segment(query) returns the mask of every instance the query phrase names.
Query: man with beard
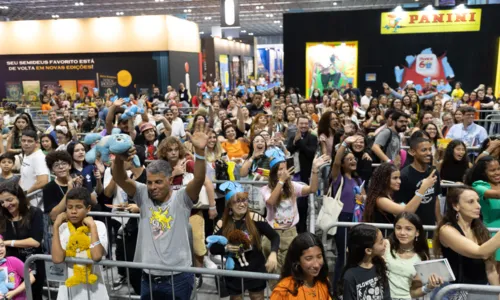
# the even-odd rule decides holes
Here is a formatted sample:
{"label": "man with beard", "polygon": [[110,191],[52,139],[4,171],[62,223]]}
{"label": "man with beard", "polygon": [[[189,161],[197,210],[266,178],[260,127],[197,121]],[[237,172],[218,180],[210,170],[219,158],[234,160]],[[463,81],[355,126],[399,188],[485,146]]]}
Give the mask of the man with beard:
{"label": "man with beard", "polygon": [[399,133],[405,132],[407,128],[408,120],[409,116],[404,113],[400,111],[393,111],[391,118],[391,126],[379,132],[376,137],[373,145],[371,149],[381,162],[393,162],[397,160],[399,161],[400,156],[401,142],[400,138]]}
{"label": "man with beard", "polygon": [[[198,202],[199,195],[206,178],[205,148],[209,138],[204,132],[203,125],[197,125],[195,131],[191,138],[196,158],[194,165],[194,178],[185,186],[174,192],[171,188],[171,174],[168,173],[169,163],[164,160],[157,160],[150,163],[146,169],[147,184],[142,184],[131,179],[127,176],[124,165],[124,160],[131,160],[136,151],[132,148],[128,153],[127,159],[117,154],[115,158],[112,170],[114,180],[140,208],[141,214],[137,244],[134,260],[136,262],[184,268],[191,267],[192,259],[189,237],[189,217],[194,204]],[[194,283],[194,275],[190,273],[169,272],[154,270],[143,270],[141,293],[141,299],[164,299],[171,298],[174,291],[177,299],[190,299]]]}
{"label": "man with beard", "polygon": [[[434,225],[441,220],[440,204],[438,196],[441,194],[441,190],[439,172],[431,165],[432,153],[432,145],[430,141],[422,137],[410,138],[410,147],[409,152],[414,158],[413,163],[405,167],[401,170],[400,177],[401,183],[399,191],[395,192],[394,198],[396,203],[408,203],[415,195],[421,198],[421,203],[415,213],[419,216],[423,225]],[[429,177],[435,180],[434,185],[421,194],[417,191],[421,186],[424,179]]]}

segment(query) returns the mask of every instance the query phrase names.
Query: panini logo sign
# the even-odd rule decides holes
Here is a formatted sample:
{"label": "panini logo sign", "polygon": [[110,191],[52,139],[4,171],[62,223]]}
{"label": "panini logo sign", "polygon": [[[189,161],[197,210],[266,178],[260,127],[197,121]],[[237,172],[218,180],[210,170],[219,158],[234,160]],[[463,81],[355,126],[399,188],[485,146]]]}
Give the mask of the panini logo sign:
{"label": "panini logo sign", "polygon": [[381,14],[381,34],[399,34],[422,33],[453,32],[479,31],[481,22],[481,9],[465,9],[461,10],[442,10],[402,12],[390,12]]}

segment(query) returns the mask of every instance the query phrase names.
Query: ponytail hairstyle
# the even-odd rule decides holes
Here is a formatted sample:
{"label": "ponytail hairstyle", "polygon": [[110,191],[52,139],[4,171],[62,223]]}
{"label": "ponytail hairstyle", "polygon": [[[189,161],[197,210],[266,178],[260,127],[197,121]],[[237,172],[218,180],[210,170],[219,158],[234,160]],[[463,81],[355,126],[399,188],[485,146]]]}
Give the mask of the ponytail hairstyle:
{"label": "ponytail hairstyle", "polygon": [[[381,231],[372,225],[364,224],[360,224],[351,228],[347,243],[347,247],[348,251],[346,264],[342,271],[339,282],[337,285],[337,290],[338,296],[343,295],[344,275],[350,269],[359,266],[362,262],[366,255],[366,249],[370,249],[373,248],[376,242],[378,234]],[[374,256],[372,259],[372,263],[375,267],[377,275],[381,277],[378,283],[380,288],[388,288],[388,282],[387,267],[383,258],[379,256]]]}

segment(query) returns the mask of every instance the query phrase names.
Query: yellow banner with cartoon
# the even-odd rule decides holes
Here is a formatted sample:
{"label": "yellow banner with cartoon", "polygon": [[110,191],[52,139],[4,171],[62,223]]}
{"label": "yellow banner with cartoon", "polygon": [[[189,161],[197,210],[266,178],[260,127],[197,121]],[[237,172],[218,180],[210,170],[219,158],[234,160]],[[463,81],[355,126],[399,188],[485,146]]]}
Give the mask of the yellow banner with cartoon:
{"label": "yellow banner with cartoon", "polygon": [[482,9],[465,9],[441,10],[404,11],[394,11],[381,14],[381,34],[399,34],[422,33],[455,32],[480,31]]}

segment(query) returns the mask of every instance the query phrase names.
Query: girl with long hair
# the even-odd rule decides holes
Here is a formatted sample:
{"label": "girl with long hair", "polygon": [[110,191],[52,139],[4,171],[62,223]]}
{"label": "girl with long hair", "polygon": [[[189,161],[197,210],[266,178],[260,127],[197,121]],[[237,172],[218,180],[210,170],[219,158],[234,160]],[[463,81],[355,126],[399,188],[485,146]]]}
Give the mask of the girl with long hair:
{"label": "girl with long hair", "polygon": [[357,127],[359,127],[359,121],[357,118],[352,105],[351,103],[352,102],[346,101],[342,103],[341,108],[342,112],[344,115],[344,116],[349,118],[352,122],[356,124]]}
{"label": "girl with long hair", "polygon": [[347,249],[349,249],[347,256],[347,261],[342,271],[338,285],[338,296],[342,296],[342,300],[357,300],[366,299],[391,300],[386,264],[383,258],[386,250],[386,245],[381,231],[373,226],[366,224],[360,224],[351,228],[347,243]]}
{"label": "girl with long hair", "polygon": [[52,151],[56,150],[57,146],[58,147],[56,142],[53,136],[49,134],[44,134],[40,136],[40,147],[43,152],[45,155]]}
{"label": "girl with long hair", "polygon": [[394,109],[395,110],[401,110],[402,112],[403,108],[403,103],[401,99],[396,99],[398,98],[394,99],[392,103],[391,104],[390,108]]}
{"label": "girl with long hair", "polygon": [[410,96],[406,95],[405,95],[402,100],[402,108],[403,112],[404,112],[409,115],[412,115],[413,113],[412,105]]}
{"label": "girl with long hair", "polygon": [[328,266],[325,262],[326,257],[324,247],[319,237],[311,233],[306,232],[301,234],[294,238],[289,247],[281,273],[280,280],[271,295],[271,300],[284,300],[300,298],[303,299],[323,299],[327,300],[333,297],[331,285],[328,279]]}
{"label": "girl with long hair", "polygon": [[79,142],[73,142],[68,145],[66,150],[70,155],[73,162],[72,167],[70,172],[77,186],[82,186],[87,188],[91,193],[92,205],[96,204],[97,195],[103,192],[104,189],[102,183],[102,174],[104,173],[104,169],[100,170],[97,164],[94,166],[89,164],[85,161],[86,149],[83,143]]}
{"label": "girl with long hair", "polygon": [[267,115],[264,113],[260,113],[255,116],[250,129],[249,136],[251,138],[258,133],[262,131],[270,131],[270,126]]}
{"label": "girl with long hair", "polygon": [[472,166],[468,159],[466,149],[466,145],[460,140],[452,140],[448,145],[445,151],[443,161],[437,167],[440,174],[441,179],[460,183],[464,181],[464,175],[468,169]]}
{"label": "girl with long hair", "polygon": [[385,111],[389,108],[388,104],[388,100],[386,95],[382,94],[378,96],[378,106],[381,111],[385,113]]}
{"label": "girl with long hair", "polygon": [[[480,218],[481,212],[480,198],[476,191],[469,187],[461,187],[449,189],[446,199],[446,205],[447,209],[443,218],[439,223],[434,236],[433,246],[434,256],[442,256],[447,259],[449,264],[455,275],[456,279],[454,283],[489,285],[500,285],[499,276],[495,267],[494,253],[500,246],[500,234],[497,234],[490,238],[490,234]],[[451,292],[448,297],[454,296],[457,292]],[[465,293],[461,291],[457,293]]]}
{"label": "girl with long hair", "polygon": [[99,119],[98,116],[99,110],[95,107],[89,107],[88,110],[88,115],[86,119],[83,123],[81,128],[81,132],[83,133],[87,133],[95,131],[96,128],[98,128]]}
{"label": "girl with long hair", "polygon": [[[38,208],[30,205],[29,201],[26,197],[24,192],[16,182],[8,182],[0,185],[0,201],[1,205],[0,214],[0,233],[4,239],[4,244],[7,245],[7,256],[14,256],[24,262],[31,254],[42,254],[43,226],[44,228],[43,217],[43,212]],[[42,290],[45,278],[45,269],[43,261],[39,260],[29,267],[35,274],[36,281],[32,288],[33,299],[42,300]]]}
{"label": "girl with long hair", "polygon": [[[278,252],[278,261],[277,272],[279,273],[282,266],[283,266],[285,257],[291,242],[297,235],[296,225],[301,218],[307,218],[307,210],[304,215],[299,211],[297,203],[297,198],[306,196],[317,191],[319,179],[318,180],[319,168],[324,164],[329,162],[329,157],[325,155],[319,157],[315,157],[312,164],[312,170],[310,185],[304,185],[290,180],[294,173],[293,167],[287,169],[287,165],[284,153],[277,149],[271,149],[266,151],[265,155],[269,160],[271,169],[267,186],[263,186],[260,191],[262,198],[266,203],[267,213],[266,219],[269,225],[277,232],[280,237],[280,246]],[[271,242],[264,237],[262,242],[264,255],[268,256],[271,250]]]}
{"label": "girl with long hair", "polygon": [[18,154],[22,153],[21,142],[22,131],[29,129],[36,131],[36,129],[33,125],[30,117],[25,114],[21,114],[15,119],[13,128],[9,134],[7,142],[7,146],[6,150],[11,153]]}
{"label": "girl with long hair", "polygon": [[[495,228],[500,227],[500,164],[498,160],[490,156],[486,156],[477,161],[476,163],[469,171],[465,177],[465,183],[470,186],[479,194],[481,209],[484,225],[489,228]],[[495,259],[497,262],[497,270],[500,270],[500,250],[496,251]]]}
{"label": "girl with long hair", "polygon": [[365,135],[359,132],[358,132],[353,136],[358,137],[356,141],[352,143],[349,149],[354,156],[357,161],[356,173],[365,183],[365,189],[368,190],[369,185],[369,181],[372,175],[373,171],[372,163],[373,163],[372,159],[369,152],[369,148],[366,148],[367,143],[367,139]]}
{"label": "girl with long hair", "polygon": [[431,122],[426,124],[422,127],[422,131],[423,130],[429,134],[431,145],[432,143],[432,152],[433,156],[436,153],[437,149],[437,140],[442,138],[442,136],[441,132],[438,127],[438,126]]}
{"label": "girl with long hair", "polygon": [[386,241],[386,251],[384,256],[388,271],[388,277],[391,295],[392,299],[406,299],[423,297],[434,289],[443,283],[442,278],[432,274],[428,279],[428,283],[423,287],[422,280],[416,271],[414,264],[430,259],[428,244],[423,226],[418,216],[413,213],[404,212],[397,215],[394,222],[394,230]]}
{"label": "girl with long hair", "polygon": [[404,206],[397,203],[392,199],[393,194],[400,189],[401,182],[399,169],[393,164],[389,163],[383,163],[376,168],[372,176],[365,204],[365,208],[363,218],[363,222],[376,223],[394,223],[394,216],[403,212],[408,212],[415,213],[422,202],[424,195],[428,188],[433,187],[437,179],[434,175],[435,170],[424,180],[412,199]]}
{"label": "girl with long hair", "polygon": [[[222,219],[218,221],[214,230],[214,235],[221,235],[227,238],[238,230],[242,231],[249,238],[251,246],[249,250],[245,250],[244,254],[248,265],[241,265],[235,260],[234,270],[254,272],[270,272],[274,271],[277,265],[277,254],[280,244],[279,236],[261,215],[251,212],[248,208],[248,195],[239,183],[229,181],[219,186],[225,193],[226,205]],[[225,277],[226,285],[231,300],[242,300],[243,287],[249,291],[250,299],[255,300],[264,299],[264,290],[266,287],[266,281],[255,279],[244,279],[233,277]],[[261,239],[264,234],[271,242],[271,253],[267,259],[267,262],[262,250],[262,246]],[[241,250],[240,245],[233,245],[229,243],[226,247],[227,251],[239,255]],[[215,253],[211,248],[212,254],[218,255],[222,253]]]}
{"label": "girl with long hair", "polygon": [[453,116],[454,118],[454,122],[455,124],[459,124],[463,122],[463,112],[461,110],[457,109],[454,114]]}
{"label": "girl with long hair", "polygon": [[366,120],[362,123],[365,133],[368,135],[375,132],[382,124],[383,120],[383,116],[380,113],[380,111],[378,107],[372,106],[368,108]]}
{"label": "girl with long hair", "polygon": [[333,111],[328,111],[323,114],[319,122],[318,129],[318,135],[321,148],[321,153],[324,155],[329,155],[332,153],[333,147],[335,144],[334,138],[336,130],[340,129],[340,123],[338,118]]}

